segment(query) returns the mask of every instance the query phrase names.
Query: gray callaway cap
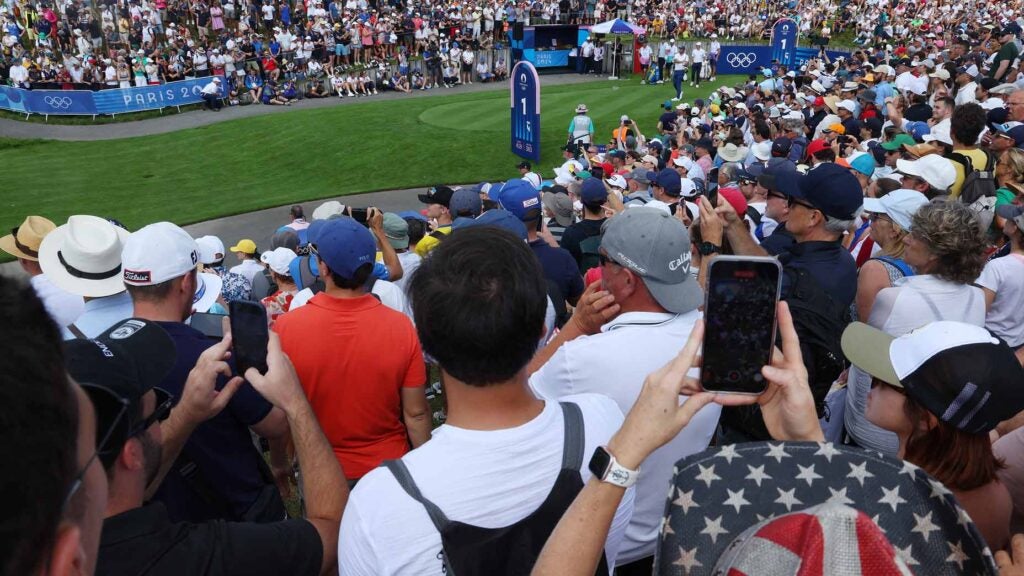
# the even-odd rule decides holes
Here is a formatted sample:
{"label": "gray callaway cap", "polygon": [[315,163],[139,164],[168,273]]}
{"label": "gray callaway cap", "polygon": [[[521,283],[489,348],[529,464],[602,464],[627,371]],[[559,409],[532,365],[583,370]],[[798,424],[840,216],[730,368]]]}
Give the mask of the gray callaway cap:
{"label": "gray callaway cap", "polygon": [[689,232],[678,219],[658,208],[634,207],[612,218],[608,223],[602,239],[601,246],[609,257],[618,264],[629,269],[641,277],[653,297],[663,308],[674,313],[686,313],[699,307],[703,302],[703,291],[690,273],[691,257]]}

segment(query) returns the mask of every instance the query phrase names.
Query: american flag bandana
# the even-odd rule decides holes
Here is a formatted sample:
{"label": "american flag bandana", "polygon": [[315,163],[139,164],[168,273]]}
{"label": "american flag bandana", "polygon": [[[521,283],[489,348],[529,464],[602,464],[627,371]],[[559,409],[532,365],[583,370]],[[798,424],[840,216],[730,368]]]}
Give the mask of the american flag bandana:
{"label": "american flag bandana", "polygon": [[[676,465],[655,560],[656,574],[676,576],[720,575],[725,576],[760,575],[777,576],[825,574],[899,574],[871,569],[836,572],[816,572],[802,562],[796,570],[769,553],[757,559],[756,571],[716,569],[724,553],[750,539],[756,530],[740,538],[754,527],[781,516],[801,512],[826,503],[841,504],[861,512],[882,531],[899,560],[916,576],[998,574],[991,554],[978,530],[947,488],[913,464],[872,451],[827,443],[805,443],[759,442],[716,447],[680,460]],[[774,538],[771,550],[789,546],[805,561],[804,553],[816,548],[791,541],[796,532],[791,525],[784,538]],[[823,558],[836,553],[835,546],[850,548],[849,541],[829,539],[826,534],[818,548]]]}

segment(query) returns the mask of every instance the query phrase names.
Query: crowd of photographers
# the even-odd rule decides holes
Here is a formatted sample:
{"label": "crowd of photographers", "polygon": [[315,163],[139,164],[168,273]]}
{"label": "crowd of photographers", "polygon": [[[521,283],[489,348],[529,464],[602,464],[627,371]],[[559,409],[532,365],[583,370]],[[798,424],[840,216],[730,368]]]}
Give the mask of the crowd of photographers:
{"label": "crowd of photographers", "polygon": [[[0,425],[5,436],[0,574],[595,574],[803,573],[1021,574],[1023,566],[1024,495],[1024,90],[1017,88],[1017,23],[974,27],[945,49],[924,37],[900,57],[862,51],[849,60],[764,69],[759,76],[692,101],[668,100],[656,125],[642,127],[625,115],[616,127],[595,125],[583,103],[569,122],[561,165],[548,170],[524,162],[507,182],[431,187],[397,214],[328,200],[309,214],[294,205],[263,251],[250,239],[194,238],[168,221],[131,231],[107,217],[76,215],[58,225],[40,215],[26,216],[0,243],[31,279],[0,278],[0,326],[8,346],[0,364]],[[722,255],[777,260],[782,295],[760,294],[750,305],[774,303],[779,336],[753,395],[702,387],[701,362],[712,353],[747,369],[756,340],[733,329],[734,347],[703,350],[705,298]],[[733,322],[749,322],[734,311],[714,323]]]}

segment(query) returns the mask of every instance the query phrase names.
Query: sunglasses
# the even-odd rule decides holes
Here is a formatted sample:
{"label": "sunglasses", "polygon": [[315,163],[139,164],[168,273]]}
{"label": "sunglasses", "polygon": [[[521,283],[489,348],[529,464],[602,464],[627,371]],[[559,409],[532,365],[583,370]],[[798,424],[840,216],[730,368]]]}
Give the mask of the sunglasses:
{"label": "sunglasses", "polygon": [[767,197],[770,197],[774,198],[788,201],[789,198],[784,194],[774,191],[770,191],[767,193]]}
{"label": "sunglasses", "polygon": [[878,220],[893,221],[886,214],[878,213],[867,213],[866,217],[869,221],[873,222]]}
{"label": "sunglasses", "polygon": [[797,205],[809,210],[817,210],[817,208],[810,204],[796,199],[796,198],[791,196],[787,198],[787,206],[791,208],[795,205]]}
{"label": "sunglasses", "polygon": [[601,266],[605,266],[605,265],[610,263],[615,265],[619,265],[618,263],[609,257],[605,254],[599,252],[599,262]]}
{"label": "sunglasses", "polygon": [[157,388],[153,388],[156,398],[156,406],[153,412],[148,416],[131,428],[128,435],[129,438],[136,436],[144,432],[155,423],[167,420],[174,405],[174,397],[164,390]]}

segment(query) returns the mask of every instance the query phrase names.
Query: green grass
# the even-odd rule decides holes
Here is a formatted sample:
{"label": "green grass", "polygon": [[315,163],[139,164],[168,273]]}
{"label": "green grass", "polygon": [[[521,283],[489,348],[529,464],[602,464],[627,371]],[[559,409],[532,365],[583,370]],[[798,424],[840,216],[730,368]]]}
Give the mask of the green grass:
{"label": "green grass", "polygon": [[[517,174],[513,167],[518,158],[509,152],[509,100],[507,88],[494,91],[462,94],[440,91],[441,96],[365,103],[248,118],[168,134],[99,142],[0,139],[0,163],[4,168],[4,186],[0,187],[0,210],[5,230],[18,225],[27,214],[40,214],[60,223],[70,215],[84,213],[116,218],[132,229],[154,221],[169,220],[182,225],[289,203],[362,192],[419,187],[437,183],[508,179]],[[542,162],[538,165],[545,174],[562,161],[559,150],[576,103],[588,104],[600,139],[607,139],[623,113],[635,118],[643,131],[653,132],[661,102],[671,96],[671,85],[641,86],[637,80],[546,87],[542,91]],[[711,92],[711,84],[698,91],[689,90],[685,98],[690,101]],[[722,77],[716,84],[735,82],[739,77]]]}

